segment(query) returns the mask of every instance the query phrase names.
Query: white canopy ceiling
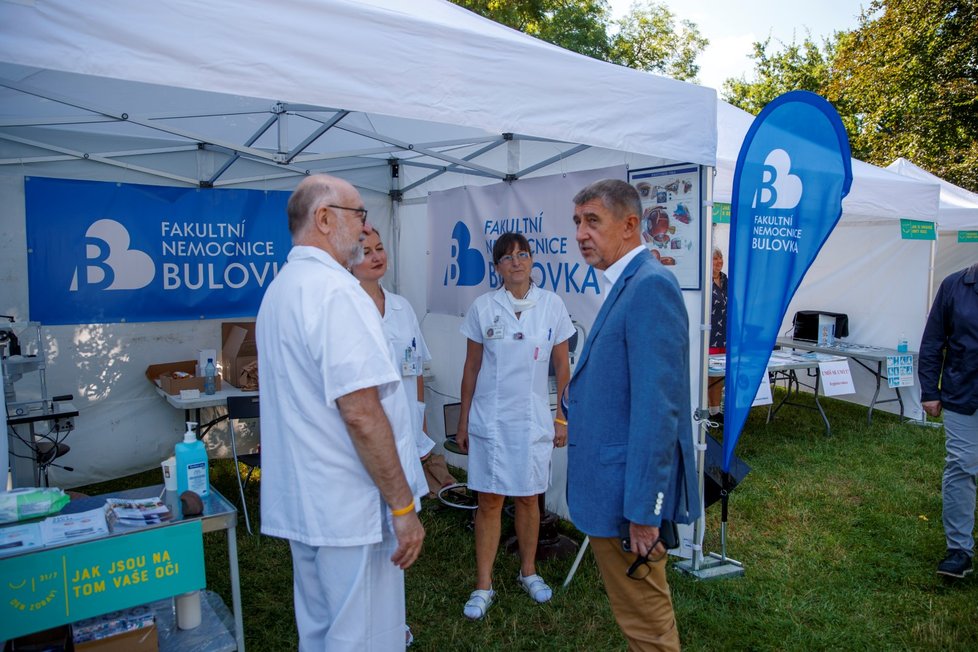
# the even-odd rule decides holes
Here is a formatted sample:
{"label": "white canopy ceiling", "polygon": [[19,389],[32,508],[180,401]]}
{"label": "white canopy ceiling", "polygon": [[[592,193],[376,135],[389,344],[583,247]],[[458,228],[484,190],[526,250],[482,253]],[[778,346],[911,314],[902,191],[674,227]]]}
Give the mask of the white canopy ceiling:
{"label": "white canopy ceiling", "polygon": [[978,194],[974,193],[944,180],[917,166],[905,158],[898,158],[889,165],[887,169],[904,177],[930,183],[938,184],[940,189],[940,197],[938,213],[938,230],[943,231],[950,231],[978,229]]}
{"label": "white canopy ceiling", "polygon": [[[852,159],[853,180],[850,192],[843,200],[843,210],[842,223],[863,222],[903,218],[927,221],[935,221],[937,214],[939,189],[936,182],[910,179],[856,159]],[[733,175],[740,149],[754,116],[719,99],[717,105],[718,130],[717,171],[714,189],[714,200],[722,202],[731,202]]]}
{"label": "white canopy ceiling", "polygon": [[[278,0],[237,0],[132,2],[128,0],[34,0],[25,3],[0,1],[0,164],[17,165],[83,158],[167,178],[168,182],[221,186],[300,176],[310,170],[340,172],[374,167],[385,174],[391,158],[416,172],[399,183],[407,193],[438,174],[461,172],[500,179],[527,174],[589,146],[708,165],[715,161],[716,120],[713,90],[597,61],[556,47],[487,20],[442,0]],[[525,154],[515,168],[483,156],[509,140],[555,141],[531,161]]]}

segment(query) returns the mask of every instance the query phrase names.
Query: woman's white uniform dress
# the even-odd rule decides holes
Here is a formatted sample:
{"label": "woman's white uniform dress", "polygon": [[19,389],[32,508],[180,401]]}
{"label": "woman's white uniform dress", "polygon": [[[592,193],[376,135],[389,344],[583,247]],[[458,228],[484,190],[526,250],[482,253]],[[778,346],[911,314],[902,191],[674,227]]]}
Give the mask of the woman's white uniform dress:
{"label": "woman's white uniform dress", "polygon": [[435,444],[424,432],[423,427],[425,404],[418,400],[417,379],[423,372],[423,364],[431,360],[430,354],[422,335],[416,315],[408,301],[399,295],[384,290],[385,302],[385,312],[382,318],[383,331],[388,341],[393,362],[402,378],[402,384],[410,405],[414,407],[415,420],[413,424],[419,457],[426,455],[432,450]]}
{"label": "woman's white uniform dress", "polygon": [[550,480],[550,465],[554,435],[554,427],[549,398],[549,362],[552,348],[572,336],[575,331],[564,304],[557,295],[532,285],[526,299],[516,300],[503,288],[478,297],[468,311],[460,330],[465,337],[483,345],[482,361],[469,414],[468,485],[472,490],[509,496],[530,496],[545,492]]}

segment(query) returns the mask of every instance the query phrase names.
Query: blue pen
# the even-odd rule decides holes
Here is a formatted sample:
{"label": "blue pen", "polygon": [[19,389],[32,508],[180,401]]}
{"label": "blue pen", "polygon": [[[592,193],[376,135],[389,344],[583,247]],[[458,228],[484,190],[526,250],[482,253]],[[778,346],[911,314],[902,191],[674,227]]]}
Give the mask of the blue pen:
{"label": "blue pen", "polygon": [[548,342],[550,341],[552,333],[552,329],[548,329]]}

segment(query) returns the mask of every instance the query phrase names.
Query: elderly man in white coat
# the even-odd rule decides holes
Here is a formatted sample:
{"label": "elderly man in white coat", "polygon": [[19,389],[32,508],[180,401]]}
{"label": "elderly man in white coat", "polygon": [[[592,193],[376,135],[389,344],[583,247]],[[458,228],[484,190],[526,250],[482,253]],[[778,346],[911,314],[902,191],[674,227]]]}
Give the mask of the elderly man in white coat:
{"label": "elderly man in white coat", "polygon": [[419,557],[425,532],[415,512],[426,490],[411,426],[412,413],[401,387],[400,373],[392,366],[378,311],[347,268],[363,256],[361,243],[370,228],[360,194],[346,181],[322,175],[303,180],[288,201],[288,217],[294,245],[287,263],[267,289],[257,319],[257,338],[262,387],[260,403],[263,452],[261,495],[262,533],[289,540],[293,557],[295,612],[301,650],[390,650],[404,647],[405,617],[403,571]]}

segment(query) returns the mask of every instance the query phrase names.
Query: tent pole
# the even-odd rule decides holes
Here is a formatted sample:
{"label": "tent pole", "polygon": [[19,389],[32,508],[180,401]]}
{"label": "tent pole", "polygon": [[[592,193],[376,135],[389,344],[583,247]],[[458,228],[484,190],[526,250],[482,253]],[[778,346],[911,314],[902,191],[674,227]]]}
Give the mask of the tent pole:
{"label": "tent pole", "polygon": [[712,295],[712,261],[713,237],[712,220],[714,167],[703,166],[701,178],[703,190],[701,238],[703,245],[701,308],[699,355],[699,398],[696,419],[697,426],[696,453],[700,508],[700,516],[694,524],[692,559],[676,563],[676,569],[700,579],[714,579],[744,575],[741,563],[726,557],[725,534],[726,518],[721,525],[722,557],[712,553],[705,559],[703,553],[703,544],[706,528],[705,497],[706,432],[709,416],[708,387],[709,379],[708,374]]}

